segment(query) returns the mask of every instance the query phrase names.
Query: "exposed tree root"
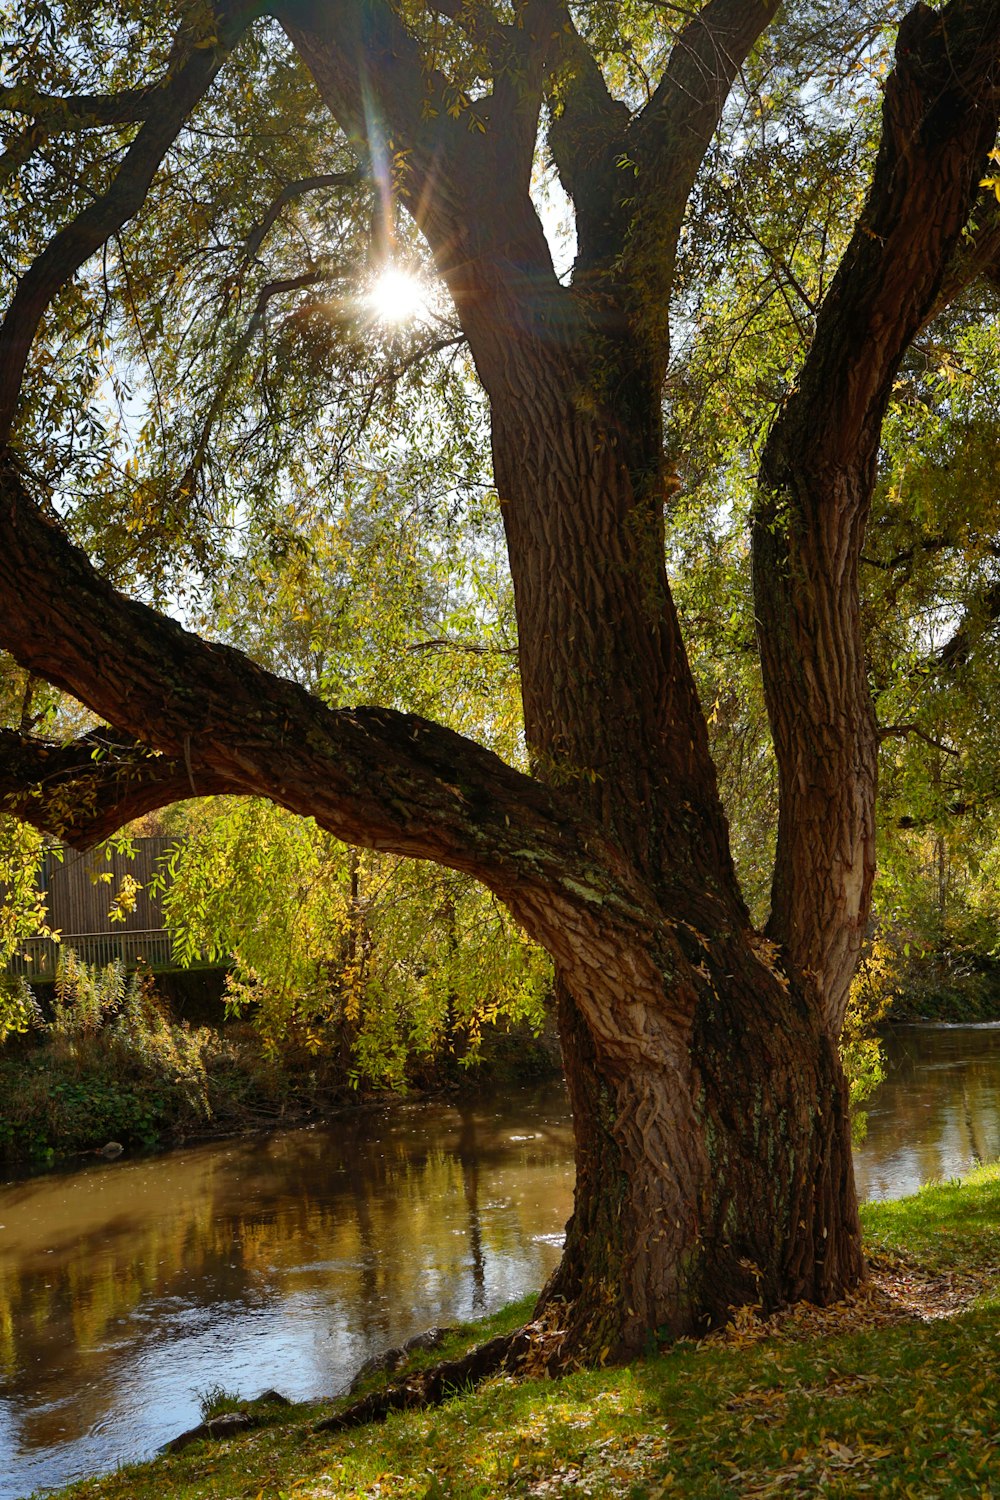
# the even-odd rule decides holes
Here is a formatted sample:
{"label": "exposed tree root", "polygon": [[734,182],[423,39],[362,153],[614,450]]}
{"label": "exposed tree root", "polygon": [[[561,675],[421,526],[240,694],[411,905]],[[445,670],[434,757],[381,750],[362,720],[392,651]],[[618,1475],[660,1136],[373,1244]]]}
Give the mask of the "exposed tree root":
{"label": "exposed tree root", "polygon": [[[756,1307],[733,1309],[729,1324],[704,1338],[706,1349],[721,1343],[749,1344],[770,1338],[785,1341],[859,1328],[951,1316],[962,1310],[990,1279],[985,1276],[929,1277],[897,1257],[881,1256],[870,1264],[871,1277],[860,1288],[832,1306],[821,1308],[804,1301],[762,1319]],[[429,1409],[500,1374],[528,1378],[565,1372],[578,1364],[567,1347],[568,1304],[556,1298],[545,1303],[544,1311],[535,1321],[479,1345],[462,1356],[410,1374],[382,1390],[369,1394],[315,1425],[316,1432],[334,1432],[385,1420],[392,1411]]]}
{"label": "exposed tree root", "polygon": [[478,1346],[459,1358],[443,1361],[425,1370],[414,1372],[383,1390],[371,1393],[317,1424],[315,1432],[332,1432],[383,1421],[394,1411],[423,1409],[441,1404],[457,1393],[474,1388],[490,1377],[502,1374],[529,1376],[554,1373],[563,1366],[562,1349],[565,1335],[563,1327],[552,1327],[554,1309],[549,1305],[543,1317],[508,1334],[498,1336]]}

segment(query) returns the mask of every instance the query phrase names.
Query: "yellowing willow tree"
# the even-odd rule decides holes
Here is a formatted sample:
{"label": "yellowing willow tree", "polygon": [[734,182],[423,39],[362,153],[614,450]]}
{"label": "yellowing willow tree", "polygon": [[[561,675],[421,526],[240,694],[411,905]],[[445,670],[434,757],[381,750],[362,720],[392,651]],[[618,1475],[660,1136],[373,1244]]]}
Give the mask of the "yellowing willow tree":
{"label": "yellowing willow tree", "polygon": [[[989,231],[965,236],[997,133],[1000,0],[919,4],[902,19],[881,102],[881,136],[865,199],[764,452],[753,546],[760,650],[780,775],[781,805],[771,918],[754,931],[734,871],[706,730],[667,580],[664,517],[674,483],[663,454],[662,409],[675,261],[689,197],[735,81],[776,16],[778,0],[712,0],[701,6],[638,5],[658,68],[641,99],[615,97],[598,57],[616,8],[545,0],[274,0],[269,4],[176,4],[176,34],[128,89],[73,94],[46,75],[29,88],[12,68],[0,104],[19,122],[3,162],[9,184],[36,153],[106,131],[106,155],[23,252],[0,334],[0,643],[22,667],[77,697],[110,726],[69,745],[38,744],[23,727],[2,736],[6,806],[83,844],[170,799],[222,791],[266,796],[356,844],[441,862],[482,880],[552,956],[577,1145],[577,1196],[562,1261],[542,1300],[563,1299],[567,1352],[583,1357],[640,1350],[651,1334],[687,1334],[717,1323],[734,1303],[834,1299],[863,1278],[846,1101],[836,1042],[871,900],[877,741],[859,625],[858,568],[885,407],[906,348],[939,306],[997,254]],[[494,468],[516,601],[530,777],[438,724],[376,706],[331,708],[225,645],[210,644],[113,586],[69,540],[18,436],[47,377],[45,330],[125,231],[219,77],[278,23],[363,172],[387,150],[397,199],[419,229],[452,300],[490,408]],[[577,253],[569,285],[559,280],[530,190],[543,116],[552,159],[575,214]],[[145,8],[109,5],[134,41]],[[102,5],[82,25],[92,48]]]}

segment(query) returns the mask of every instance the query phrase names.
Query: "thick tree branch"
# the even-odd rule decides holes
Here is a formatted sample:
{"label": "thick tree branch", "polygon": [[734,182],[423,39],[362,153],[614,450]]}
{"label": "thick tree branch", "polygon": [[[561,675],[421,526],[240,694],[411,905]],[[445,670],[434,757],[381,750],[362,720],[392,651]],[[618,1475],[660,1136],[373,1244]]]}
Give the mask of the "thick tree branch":
{"label": "thick tree branch", "polygon": [[552,83],[553,117],[549,139],[557,169],[576,210],[578,249],[574,286],[626,304],[637,320],[657,368],[666,364],[669,332],[667,317],[679,231],[694,181],[740,66],[778,8],[775,0],[711,0],[686,23],[673,45],[665,71],[649,103],[633,117],[610,93],[595,57],[577,31],[566,6],[556,6],[558,67]]}
{"label": "thick tree branch", "polygon": [[881,142],[866,203],[817,319],[816,333],[798,381],[770,433],[761,465],[762,498],[753,530],[755,598],[766,696],[778,763],[781,800],[769,935],[783,946],[794,964],[816,976],[832,1032],[838,1030],[867,920],[874,872],[874,815],[878,735],[867,681],[858,594],[859,563],[875,475],[881,427],[896,371],[910,341],[932,313],[972,209],[997,129],[1000,55],[1000,0],[953,0],[938,11],[919,3],[899,26],[895,67],[885,86]]}
{"label": "thick tree branch", "polygon": [[664,74],[651,99],[637,117],[630,133],[639,147],[656,151],[663,140],[671,142],[675,170],[686,169],[689,179],[685,200],[719,121],[723,107],[742,65],[779,8],[772,0],[708,0],[683,28],[673,46]]}
{"label": "thick tree branch", "polygon": [[552,86],[552,119],[549,131],[549,143],[561,182],[574,205],[577,235],[576,282],[582,281],[614,259],[620,251],[628,218],[622,196],[635,190],[631,172],[625,180],[626,134],[629,117],[627,105],[613,98],[593,53],[579,34],[566,6],[559,6],[556,13],[559,61]]}
{"label": "thick tree branch", "polygon": [[468,0],[428,0],[428,10],[453,22],[474,45],[484,50],[490,58],[493,66],[502,65],[505,55],[509,52],[512,40],[516,35],[516,28],[499,21],[491,5]]}
{"label": "thick tree branch", "polygon": [[62,96],[45,94],[25,83],[0,89],[0,111],[27,116],[34,121],[43,123],[50,133],[71,130],[81,130],[136,123],[147,118],[157,104],[162,85],[110,95],[95,95],[85,94]]}
{"label": "thick tree branch", "polygon": [[235,790],[234,786],[205,767],[161,756],[142,744],[102,728],[66,745],[45,741],[11,730],[0,730],[0,809],[80,849],[91,847],[140,815],[189,797],[213,795]]}
{"label": "thick tree branch", "polygon": [[236,0],[220,14],[218,45],[193,47],[158,91],[157,108],[143,124],[125,154],[107,190],[54,236],[21,278],[0,328],[0,442],[6,440],[15,415],[23,374],[33,340],[48,306],[89,257],[139,210],[160,163],[198,101],[207,90],[232,47],[257,13],[251,0]]}
{"label": "thick tree branch", "polygon": [[[525,194],[529,191],[551,7],[546,0],[527,0],[519,26],[505,26],[494,62],[493,91],[470,105],[460,90],[439,67],[430,65],[422,43],[410,34],[392,6],[382,0],[347,0],[334,8],[314,0],[277,0],[271,8],[313,75],[320,93],[345,132],[360,148],[377,180],[384,180],[387,171],[396,177],[391,187],[419,224],[444,212],[455,214],[461,205],[447,202],[452,178],[460,174],[484,202],[501,187]],[[502,153],[506,177],[502,184],[491,171],[495,155]],[[401,154],[402,168],[398,171],[385,159],[389,150]]]}
{"label": "thick tree branch", "polygon": [[669,298],[678,235],[695,179],[718,124],[727,98],[742,65],[778,9],[778,0],[710,0],[682,29],[671,50],[667,66],[651,100],[633,120],[627,131],[627,149],[635,173],[633,188],[635,222],[624,260],[624,272],[649,301]]}
{"label": "thick tree branch", "polygon": [[996,0],[954,0],[940,12],[918,3],[899,27],[895,67],[885,87],[882,139],[867,200],[819,315],[816,335],[796,391],[778,422],[772,444],[798,423],[811,422],[824,437],[823,451],[813,461],[855,465],[873,462],[893,378],[906,348],[934,310],[976,198],[998,127],[998,54],[1000,50],[1000,3]]}
{"label": "thick tree branch", "polygon": [[524,336],[552,349],[569,321],[569,294],[557,282],[542,227],[529,196],[552,8],[544,3],[526,5],[520,28],[510,28],[510,46],[490,93],[466,108],[456,88],[439,69],[428,67],[423,47],[384,0],[325,5],[316,0],[280,0],[272,9],[315,79],[319,93],[342,128],[358,145],[383,193],[402,203],[426,237],[453,297],[486,388],[492,392],[489,366],[501,367],[512,342]]}
{"label": "thick tree branch", "polygon": [[14,139],[12,143],[0,156],[0,189],[13,179],[34,153],[49,138],[45,126],[34,122],[22,130]]}
{"label": "thick tree branch", "polygon": [[860,561],[866,565],[887,572],[895,572],[900,569],[910,570],[908,566],[918,556],[937,552],[957,546],[956,539],[946,533],[939,534],[916,541],[909,546],[898,551],[886,559],[880,559],[864,554],[860,554]]}
{"label": "thick tree branch", "polygon": [[[113,772],[106,785],[67,750],[68,775],[89,774],[94,791],[93,828],[88,830],[86,807],[67,825],[78,843],[108,833],[116,807],[129,815],[195,791],[224,790],[267,797],[315,821],[347,842],[447,864],[481,879],[578,980],[583,994],[605,990],[607,965],[622,966],[622,995],[646,984],[662,990],[657,964],[683,974],[687,962],[662,909],[598,826],[579,814],[570,799],[507,766],[485,748],[425,719],[379,708],[329,709],[292,682],[276,677],[230,647],[206,643],[155,611],[116,592],[29,498],[9,457],[0,466],[0,644],[28,669],[72,694],[115,724],[116,744],[134,740],[160,753],[169,765],[147,773],[140,750],[125,756],[125,795]],[[8,780],[9,795],[25,806],[43,759],[36,749],[22,749],[30,786]],[[616,1018],[596,1011],[589,1020],[616,1044]],[[694,989],[679,984],[673,1005],[694,1005]],[[30,572],[33,588],[20,587]]]}
{"label": "thick tree branch", "polygon": [[428,65],[422,49],[385,0],[346,0],[333,8],[316,0],[281,0],[270,8],[312,72],[320,92],[343,129],[360,149],[376,176],[384,165],[373,158],[389,136],[397,149],[403,145],[418,155],[414,166],[422,178],[430,170],[433,155],[449,147],[457,124],[452,115],[454,91],[442,70]]}

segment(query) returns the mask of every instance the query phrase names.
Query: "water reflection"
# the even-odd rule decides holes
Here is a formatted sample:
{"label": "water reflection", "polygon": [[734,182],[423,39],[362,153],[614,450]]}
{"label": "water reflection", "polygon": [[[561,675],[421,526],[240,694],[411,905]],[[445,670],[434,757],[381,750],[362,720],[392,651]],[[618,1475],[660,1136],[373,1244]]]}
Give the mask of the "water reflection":
{"label": "water reflection", "polygon": [[572,1205],[571,1135],[561,1090],[523,1094],[501,1108],[425,1106],[247,1141],[200,1146],[148,1161],[124,1161],[0,1188],[0,1495],[6,1500],[143,1453],[198,1419],[197,1392],[219,1382],[251,1396],[270,1384],[297,1398],[337,1391],[371,1352],[439,1322],[475,1316],[540,1285],[558,1257],[558,1237]]}
{"label": "water reflection", "polygon": [[855,1173],[861,1199],[897,1198],[909,1194],[928,1181],[945,1180],[968,1170],[974,1163],[1000,1158],[1000,1024],[970,1026],[918,1025],[896,1027],[886,1039],[887,1077],[869,1104],[868,1139],[855,1153]]}

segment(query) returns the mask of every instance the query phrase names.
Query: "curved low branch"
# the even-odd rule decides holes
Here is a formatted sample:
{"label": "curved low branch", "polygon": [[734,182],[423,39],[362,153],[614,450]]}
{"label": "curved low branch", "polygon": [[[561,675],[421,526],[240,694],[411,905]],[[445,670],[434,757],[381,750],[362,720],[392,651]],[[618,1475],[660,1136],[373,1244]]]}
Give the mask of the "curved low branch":
{"label": "curved low branch", "polygon": [[[491,752],[452,731],[416,716],[376,707],[329,709],[297,685],[274,675],[229,646],[207,643],[164,616],[114,590],[30,499],[10,458],[0,464],[0,643],[23,666],[72,694],[114,724],[117,733],[160,752],[167,762],[161,781],[134,779],[130,813],[192,792],[181,768],[191,768],[196,790],[224,790],[263,796],[315,821],[347,842],[438,862],[474,875],[497,894],[525,928],[576,978],[582,994],[606,995],[613,975],[624,1003],[638,990],[663,993],[662,974],[688,972],[678,936],[624,856],[568,797],[511,768]],[[627,1028],[596,999],[590,1019],[612,1047],[629,1047]],[[680,979],[665,1002],[684,1020],[695,993]]]}
{"label": "curved low branch", "polygon": [[550,1329],[540,1320],[507,1334],[496,1336],[459,1357],[444,1361],[370,1393],[316,1423],[315,1432],[339,1432],[385,1420],[395,1411],[420,1410],[439,1405],[460,1391],[474,1388],[486,1379],[502,1374],[516,1374],[530,1362],[536,1375],[542,1370],[553,1373],[569,1360],[560,1360],[564,1335],[560,1329]]}
{"label": "curved low branch", "polygon": [[63,745],[8,730],[0,730],[0,809],[81,850],[100,842],[132,819],[187,797],[214,795],[238,789],[233,784],[194,760],[174,760],[152,752],[147,746],[105,727]]}

